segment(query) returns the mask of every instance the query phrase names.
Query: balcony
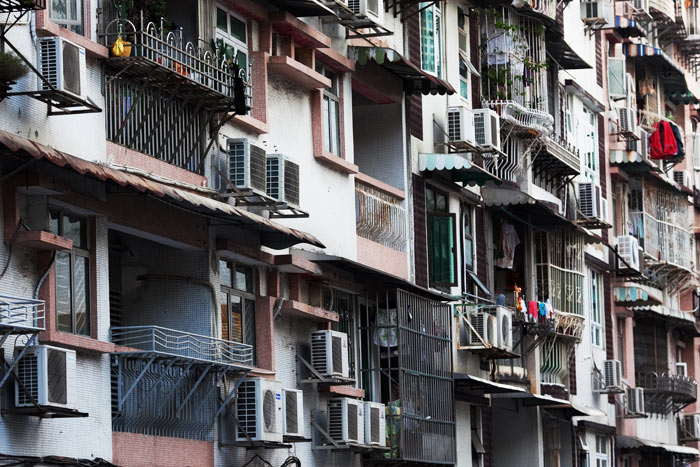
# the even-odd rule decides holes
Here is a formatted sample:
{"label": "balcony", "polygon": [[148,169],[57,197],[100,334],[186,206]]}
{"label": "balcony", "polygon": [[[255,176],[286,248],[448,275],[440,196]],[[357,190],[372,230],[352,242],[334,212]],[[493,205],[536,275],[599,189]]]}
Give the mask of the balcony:
{"label": "balcony", "polygon": [[143,354],[168,357],[184,357],[190,360],[232,366],[251,366],[253,361],[253,348],[249,345],[181,331],[155,326],[126,326],[110,328],[111,340],[116,346],[127,347],[131,349],[118,353]]}
{"label": "balcony", "polygon": [[638,238],[645,255],[645,262],[648,266],[655,267],[674,266],[689,272],[693,266],[692,256],[688,252],[694,251],[693,233],[679,226],[682,222],[663,221],[655,218],[647,212],[631,212],[630,217],[633,228],[631,233]]}
{"label": "balcony", "polygon": [[541,147],[536,159],[537,169],[550,171],[562,176],[578,175],[580,172],[580,153],[578,149],[568,142],[555,135],[551,135]]}
{"label": "balcony", "polygon": [[680,410],[684,407],[696,401],[697,397],[697,383],[695,379],[691,377],[666,373],[660,373],[652,372],[646,374],[638,375],[636,379],[638,385],[640,385],[644,388],[645,396],[645,408],[647,412],[667,414],[672,411],[676,412]]}
{"label": "balcony", "polygon": [[655,21],[665,24],[673,21],[675,17],[675,9],[673,0],[649,0],[649,10],[651,15]]}
{"label": "balcony", "polygon": [[375,183],[371,183],[355,178],[356,204],[356,231],[357,235],[395,250],[405,252],[407,236],[406,217],[406,212],[403,206],[403,199],[388,190],[380,189]]}
{"label": "balcony", "polygon": [[526,107],[514,101],[506,101],[498,100],[485,102],[486,106],[496,111],[500,115],[502,125],[511,126],[515,131],[546,136],[553,132],[554,119],[549,113],[539,109]]}
{"label": "balcony", "polygon": [[45,305],[44,301],[5,295],[0,295],[0,346],[3,341],[2,334],[6,331],[30,331],[43,330],[45,327],[44,321]]}

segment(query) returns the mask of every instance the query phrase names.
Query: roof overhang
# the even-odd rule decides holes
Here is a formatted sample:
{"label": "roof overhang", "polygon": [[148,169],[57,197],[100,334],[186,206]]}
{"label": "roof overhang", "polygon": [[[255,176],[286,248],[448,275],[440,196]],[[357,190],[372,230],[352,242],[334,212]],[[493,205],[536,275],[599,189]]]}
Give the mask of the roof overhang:
{"label": "roof overhang", "polygon": [[500,179],[481,168],[473,164],[467,159],[467,155],[455,153],[449,154],[419,153],[419,170],[435,172],[454,182],[460,182],[465,185],[483,185],[487,182],[501,183]]}
{"label": "roof overhang", "polygon": [[465,392],[474,393],[479,395],[490,394],[528,394],[524,389],[511,385],[500,383],[477,377],[472,375],[460,373],[454,373],[455,388],[456,392]]}
{"label": "roof overhang", "polygon": [[394,49],[384,47],[368,46],[351,46],[348,50],[348,54],[351,60],[362,66],[371,61],[400,77],[404,83],[404,90],[408,95],[418,92],[424,94],[454,94],[456,91],[449,83],[433,75],[422,70],[417,66],[406,59]]}
{"label": "roof overhang", "polygon": [[661,292],[641,284],[618,286],[614,287],[614,301],[617,306],[632,307],[661,305],[663,300]]}
{"label": "roof overhang", "polygon": [[691,457],[693,458],[700,457],[700,451],[692,447],[666,444],[653,441],[630,436],[621,435],[617,434],[616,437],[616,446],[623,450],[661,451],[684,457]]}
{"label": "roof overhang", "polygon": [[588,108],[596,113],[600,113],[604,112],[606,107],[598,100],[573,79],[565,79],[565,86],[566,90],[581,99]]}
{"label": "roof overhang", "polygon": [[592,68],[590,64],[585,61],[582,57],[578,55],[568,43],[563,36],[557,34],[547,35],[547,41],[546,45],[547,53],[561,68],[566,70],[577,69],[588,69]]}
{"label": "roof overhang", "polygon": [[590,414],[573,405],[570,401],[556,398],[546,395],[534,394],[524,391],[520,392],[495,393],[490,396],[494,399],[511,399],[520,400],[524,407],[539,407],[552,412],[559,412],[559,414],[567,418],[579,416],[587,416]]}
{"label": "roof overhang", "polygon": [[312,235],[274,222],[266,218],[198,193],[164,183],[157,182],[147,178],[73,156],[19,136],[0,131],[0,155],[3,151],[24,157],[30,157],[36,160],[48,162],[57,166],[106,183],[114,183],[122,187],[130,189],[166,203],[180,207],[192,213],[209,217],[225,223],[238,226],[256,232],[260,235],[261,244],[273,249],[283,249],[301,243],[307,243],[321,248],[325,246]]}

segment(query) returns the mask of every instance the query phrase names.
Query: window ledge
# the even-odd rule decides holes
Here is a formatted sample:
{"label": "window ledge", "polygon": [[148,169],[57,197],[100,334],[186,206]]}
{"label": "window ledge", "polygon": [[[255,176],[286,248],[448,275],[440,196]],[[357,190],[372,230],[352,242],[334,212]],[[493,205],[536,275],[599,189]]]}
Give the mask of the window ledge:
{"label": "window ledge", "polygon": [[291,254],[286,255],[275,255],[274,262],[280,272],[295,274],[300,274],[321,277],[323,276],[323,272],[317,264],[304,258],[299,255]]}
{"label": "window ledge", "polygon": [[248,115],[236,115],[233,119],[233,124],[237,125],[243,128],[256,134],[265,134],[269,133],[269,128],[268,124],[255,118]]}
{"label": "window ledge", "polygon": [[63,251],[72,249],[73,243],[71,239],[56,235],[50,232],[42,231],[22,231],[17,233],[14,243],[19,246],[40,250],[46,250],[50,251],[55,250],[61,250]]}
{"label": "window ledge", "polygon": [[362,172],[359,172],[354,175],[356,179],[378,190],[402,199],[402,200],[406,198],[405,191],[399,189],[391,185],[374,178]]}
{"label": "window ledge", "polygon": [[335,70],[342,72],[355,72],[355,66],[353,62],[335,50],[329,47],[316,49],[316,58]]}
{"label": "window ledge", "polygon": [[76,335],[59,331],[48,330],[40,332],[39,337],[40,343],[54,345],[84,352],[100,354],[114,352],[116,348],[114,344],[89,337]]}
{"label": "window ledge", "polygon": [[364,399],[365,395],[365,390],[349,386],[333,385],[328,387],[322,386],[320,387],[321,392],[327,392],[333,394],[355,398]]}
{"label": "window ledge", "polygon": [[281,34],[290,36],[294,39],[295,43],[303,47],[316,48],[326,48],[331,46],[331,39],[327,36],[285,11],[278,11],[270,14],[270,22],[273,28]]}
{"label": "window ledge", "polygon": [[309,90],[313,90],[332,87],[330,79],[315,71],[307,66],[288,56],[270,56],[268,62],[268,70],[277,73]]}
{"label": "window ledge", "polygon": [[37,35],[44,37],[57,36],[70,41],[81,47],[85,48],[87,54],[97,58],[109,58],[109,50],[108,48],[93,41],[84,36],[80,35],[60,26],[52,21],[48,17],[48,10],[45,10],[43,21],[40,21],[41,25],[37,29]]}
{"label": "window ledge", "polygon": [[348,161],[324,150],[322,154],[313,154],[318,162],[328,166],[341,172],[347,174],[357,174],[359,170],[358,166],[349,162]]}
{"label": "window ledge", "polygon": [[281,307],[281,313],[286,316],[323,322],[339,322],[339,317],[338,313],[326,310],[322,308],[313,306],[292,300],[286,300]]}

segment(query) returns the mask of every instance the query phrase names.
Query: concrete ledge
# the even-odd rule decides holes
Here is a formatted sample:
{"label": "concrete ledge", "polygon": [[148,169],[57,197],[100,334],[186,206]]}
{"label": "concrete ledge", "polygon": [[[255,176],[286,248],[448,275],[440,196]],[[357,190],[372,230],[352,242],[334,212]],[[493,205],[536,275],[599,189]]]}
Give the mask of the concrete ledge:
{"label": "concrete ledge", "polygon": [[276,73],[292,81],[309,90],[327,88],[331,86],[331,80],[300,62],[288,56],[270,56],[268,63],[268,70]]}
{"label": "concrete ledge", "polygon": [[331,38],[307,24],[301,21],[286,11],[278,11],[270,14],[270,22],[273,28],[278,32],[292,37],[295,43],[303,47],[316,48],[327,48],[331,46]]}
{"label": "concrete ledge", "polygon": [[214,444],[210,442],[179,438],[163,437],[132,433],[120,432],[111,432],[112,438],[113,463],[125,467],[149,466],[156,467],[167,467],[180,465],[214,466]]}
{"label": "concrete ledge", "polygon": [[317,161],[334,169],[346,174],[357,174],[359,170],[358,166],[348,161],[329,152],[324,151],[321,153],[315,153],[314,156]]}
{"label": "concrete ledge", "polygon": [[407,254],[390,248],[365,238],[357,236],[357,261],[362,264],[389,274],[408,280],[408,265]]}
{"label": "concrete ledge", "polygon": [[111,343],[98,340],[90,337],[77,335],[53,330],[46,330],[39,333],[39,340],[41,344],[48,344],[75,350],[79,352],[96,353],[96,354],[111,353],[115,351],[115,346]]}
{"label": "concrete ledge", "polygon": [[358,172],[355,176],[356,180],[358,180],[378,190],[402,199],[406,198],[405,191],[399,189],[391,185],[374,178],[362,172]]}

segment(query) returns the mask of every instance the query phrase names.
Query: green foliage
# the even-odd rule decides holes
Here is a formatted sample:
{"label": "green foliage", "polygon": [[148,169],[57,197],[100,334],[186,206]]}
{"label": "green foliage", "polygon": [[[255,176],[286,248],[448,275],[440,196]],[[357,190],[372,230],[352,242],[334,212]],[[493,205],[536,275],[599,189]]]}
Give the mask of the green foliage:
{"label": "green foliage", "polygon": [[5,81],[15,81],[28,73],[28,68],[22,59],[10,52],[0,52],[0,80]]}

